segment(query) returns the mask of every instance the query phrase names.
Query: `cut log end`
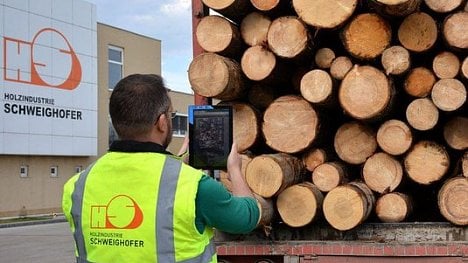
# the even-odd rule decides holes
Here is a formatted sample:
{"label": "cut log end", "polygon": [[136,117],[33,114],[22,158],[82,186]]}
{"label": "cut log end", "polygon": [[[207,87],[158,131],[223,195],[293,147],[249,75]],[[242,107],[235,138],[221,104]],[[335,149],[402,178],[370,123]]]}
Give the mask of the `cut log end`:
{"label": "cut log end", "polygon": [[328,72],[320,69],[316,69],[309,72],[304,75],[301,81],[300,90],[303,97],[307,100],[312,103],[324,103],[329,100],[330,100],[333,93],[333,84],[332,79]]}
{"label": "cut log end", "polygon": [[414,13],[406,17],[400,26],[398,30],[398,38],[401,44],[407,49],[416,52],[421,52],[426,51],[431,48],[435,43],[437,39],[438,32],[436,23],[434,19],[426,13],[418,12],[419,13]]}
{"label": "cut log end", "polygon": [[451,15],[444,21],[442,30],[444,38],[448,45],[454,48],[458,49],[467,50],[468,48],[468,35],[466,32],[466,28],[468,24],[468,12],[462,12],[455,13]]}
{"label": "cut log end", "polygon": [[321,48],[316,52],[315,57],[315,63],[319,68],[326,69],[330,68],[332,63],[335,58],[335,53],[332,49],[328,48]]}
{"label": "cut log end", "polygon": [[441,79],[451,78],[455,78],[457,75],[460,69],[460,61],[456,55],[450,52],[444,51],[434,57],[432,67],[435,74],[435,75]]}
{"label": "cut log end", "polygon": [[409,124],[414,128],[418,130],[423,131],[429,130],[435,127],[438,122],[439,118],[439,112],[437,108],[431,100],[427,98],[421,98],[412,101],[408,106],[406,110],[406,118]]}
{"label": "cut log end", "polygon": [[428,141],[421,141],[413,146],[413,147],[404,159],[404,166],[408,175],[413,181],[422,185],[429,185],[441,179],[447,172],[450,165],[449,155],[448,154],[444,147],[434,142]]}
{"label": "cut log end", "polygon": [[468,225],[468,178],[464,177],[458,177],[447,180],[439,191],[438,198],[438,203],[441,214],[449,221],[454,224],[464,226]]}
{"label": "cut log end", "polygon": [[444,128],[444,132],[443,132],[445,140],[450,147],[457,150],[464,150],[468,149],[468,117],[454,117],[449,121],[445,124]]}
{"label": "cut log end", "polygon": [[291,16],[287,16],[283,17],[280,17],[274,20],[270,26],[267,37],[269,47],[271,51],[280,57],[288,59],[292,59],[299,58],[309,52],[309,37],[307,28],[298,18]]}
{"label": "cut log end", "polygon": [[381,62],[386,74],[389,75],[399,75],[407,71],[410,67],[411,62],[410,61],[410,54],[406,48],[399,46],[392,46],[392,47],[385,49],[382,55]]}
{"label": "cut log end", "polygon": [[357,122],[352,122],[343,124],[338,130],[335,135],[334,144],[334,148],[340,159],[348,163],[355,164],[360,164],[364,163],[366,159],[372,155],[375,151],[377,147],[376,136],[372,129],[365,125]]}
{"label": "cut log end", "polygon": [[272,22],[270,18],[258,12],[253,12],[246,16],[242,21],[240,26],[240,30],[241,36],[245,43],[250,46],[263,45],[267,44],[267,38],[268,30]]}
{"label": "cut log end", "polygon": [[467,92],[466,88],[462,82],[457,79],[441,79],[435,83],[431,92],[431,96],[432,100],[438,109],[450,112],[458,109],[464,105],[467,99]]}
{"label": "cut log end", "polygon": [[284,223],[292,227],[301,227],[310,223],[316,219],[321,212],[323,200],[323,196],[316,186],[310,183],[306,182],[289,187],[279,194],[277,201],[277,209]]}
{"label": "cut log end", "polygon": [[347,57],[345,56],[340,56],[333,60],[333,61],[330,68],[330,73],[335,79],[342,80],[348,72],[352,69],[353,65],[352,61]]}
{"label": "cut log end", "polygon": [[261,46],[254,46],[247,49],[244,53],[241,60],[241,64],[242,70],[247,77],[252,80],[257,81],[261,81],[266,79],[271,76],[277,64],[275,55],[273,53]]}
{"label": "cut log end", "polygon": [[404,153],[411,147],[413,139],[412,133],[410,129],[407,124],[399,120],[394,119],[387,121],[380,126],[377,133],[377,142],[380,147],[386,152],[392,155],[400,155]]}
{"label": "cut log end", "polygon": [[294,8],[296,12],[303,21],[308,24],[315,27],[322,28],[333,28],[337,27],[345,22],[354,12],[357,6],[357,0],[334,1],[322,0],[311,1],[307,0],[293,0],[292,3]]}
{"label": "cut log end", "polygon": [[377,200],[375,210],[378,217],[382,222],[391,223],[396,223],[404,221],[412,212],[412,203],[411,199],[407,195],[400,193],[395,192],[393,193],[389,193],[382,196]]}
{"label": "cut log end", "polygon": [[408,94],[412,96],[421,98],[425,97],[429,95],[435,82],[436,82],[436,78],[432,71],[424,67],[418,67],[413,69],[412,69],[406,78],[404,86],[405,90]]}
{"label": "cut log end", "polygon": [[306,169],[312,172],[318,166],[322,164],[327,161],[327,155],[326,153],[323,149],[313,148],[306,151],[305,152],[302,157],[302,160]]}
{"label": "cut log end", "polygon": [[313,171],[312,176],[312,181],[317,187],[320,191],[324,192],[328,192],[340,185],[347,182],[346,174],[342,165],[338,163],[334,162],[327,162],[320,165]]}
{"label": "cut log end", "polygon": [[196,37],[199,44],[205,51],[210,52],[225,54],[228,56],[235,56],[233,55],[238,54],[241,46],[241,41],[240,34],[237,28],[231,22],[224,18],[220,16],[213,15],[202,18],[196,29]]}
{"label": "cut log end", "polygon": [[403,177],[403,170],[402,166],[399,161],[394,158],[388,154],[384,153],[377,153],[367,159],[365,163],[362,171],[364,180],[368,187],[374,191],[378,193],[382,193],[391,192],[395,190],[400,184]]}
{"label": "cut log end", "polygon": [[463,0],[443,0],[445,1],[437,0],[424,0],[425,4],[432,10],[439,13],[447,13],[452,11],[458,8],[463,2]]}

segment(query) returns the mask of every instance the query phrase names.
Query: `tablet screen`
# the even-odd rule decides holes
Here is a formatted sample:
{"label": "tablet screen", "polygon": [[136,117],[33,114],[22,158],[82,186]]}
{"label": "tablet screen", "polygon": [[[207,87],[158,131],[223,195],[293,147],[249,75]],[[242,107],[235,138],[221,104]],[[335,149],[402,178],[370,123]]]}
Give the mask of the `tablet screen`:
{"label": "tablet screen", "polygon": [[202,105],[200,106],[189,106],[189,164],[193,167],[201,169],[226,169],[228,156],[232,145],[232,109],[228,106],[220,106]]}

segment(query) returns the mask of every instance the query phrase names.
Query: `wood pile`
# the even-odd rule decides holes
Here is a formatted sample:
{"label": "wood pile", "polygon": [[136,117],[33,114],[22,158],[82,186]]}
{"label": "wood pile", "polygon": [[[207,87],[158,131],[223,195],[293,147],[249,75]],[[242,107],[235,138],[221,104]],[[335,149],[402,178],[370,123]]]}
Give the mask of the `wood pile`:
{"label": "wood pile", "polygon": [[[468,105],[467,101],[468,73],[468,5],[467,0],[381,0],[369,1],[347,0],[282,0],[270,1],[248,0],[203,0],[204,5],[214,12],[202,18],[195,31],[198,43],[205,52],[194,58],[188,70],[189,81],[195,94],[221,100],[223,104],[232,105],[234,110],[234,137],[243,156],[243,173],[249,186],[260,198],[267,215],[264,224],[281,222],[293,227],[302,227],[322,219],[339,231],[349,230],[364,222],[401,222],[448,221],[457,225],[468,226]],[[229,187],[229,181],[222,171],[221,181]],[[272,203],[277,217],[272,217]]]}

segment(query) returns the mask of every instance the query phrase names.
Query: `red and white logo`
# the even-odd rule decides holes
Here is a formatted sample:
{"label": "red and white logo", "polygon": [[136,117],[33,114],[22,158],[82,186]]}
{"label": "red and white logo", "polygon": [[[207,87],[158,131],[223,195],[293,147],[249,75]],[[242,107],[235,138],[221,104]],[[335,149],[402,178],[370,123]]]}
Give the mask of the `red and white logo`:
{"label": "red and white logo", "polygon": [[[4,61],[4,80],[23,83],[68,90],[73,90],[80,84],[82,76],[82,70],[80,62],[77,55],[67,39],[62,33],[55,29],[51,28],[43,28],[37,32],[31,42],[8,37],[4,37],[3,45]],[[49,45],[42,43],[51,43]]]}
{"label": "red and white logo", "polygon": [[143,220],[143,213],[141,209],[134,199],[129,196],[125,195],[117,195],[111,199],[107,205],[95,205],[91,206],[91,216],[90,229],[136,229],[142,224]]}

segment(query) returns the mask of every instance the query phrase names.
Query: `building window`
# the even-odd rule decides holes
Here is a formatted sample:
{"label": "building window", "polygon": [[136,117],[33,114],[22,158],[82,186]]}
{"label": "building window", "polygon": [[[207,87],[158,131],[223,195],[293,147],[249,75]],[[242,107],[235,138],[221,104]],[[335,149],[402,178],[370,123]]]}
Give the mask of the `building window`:
{"label": "building window", "polygon": [[123,49],[118,47],[113,46],[109,46],[108,49],[108,65],[109,69],[108,80],[108,87],[111,91],[112,90],[120,79],[122,79],[123,75]]}
{"label": "building window", "polygon": [[120,139],[119,138],[115,129],[113,126],[113,125],[110,119],[109,120],[109,136],[108,140],[109,146],[115,141]]}
{"label": "building window", "polygon": [[172,119],[172,123],[173,135],[176,136],[180,136],[182,137],[186,135],[187,131],[187,115],[185,114],[176,113],[176,116]]}

